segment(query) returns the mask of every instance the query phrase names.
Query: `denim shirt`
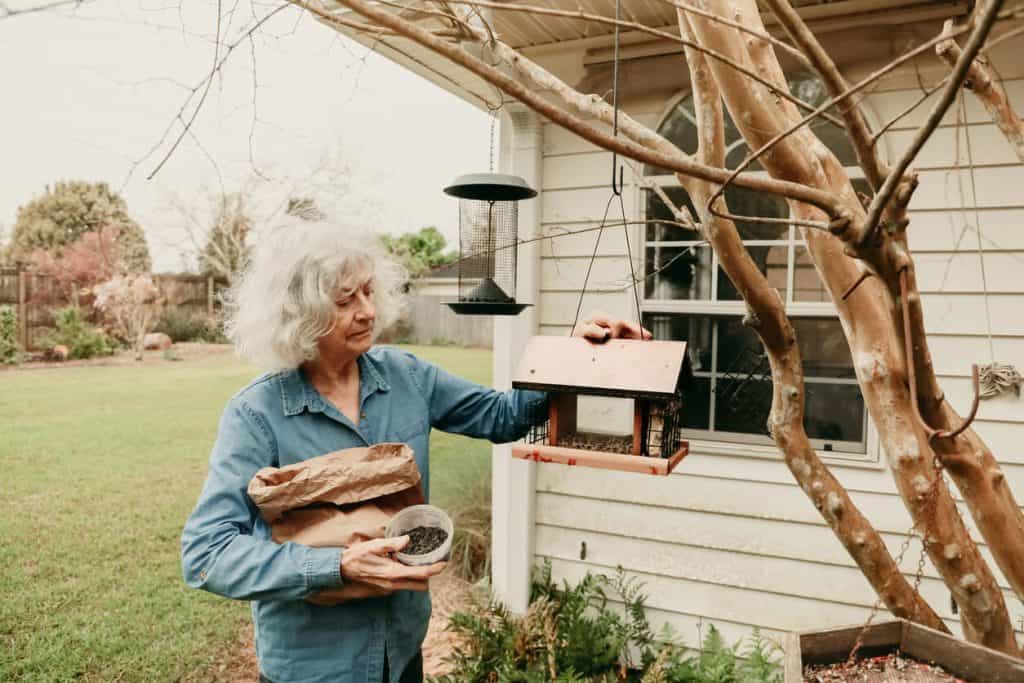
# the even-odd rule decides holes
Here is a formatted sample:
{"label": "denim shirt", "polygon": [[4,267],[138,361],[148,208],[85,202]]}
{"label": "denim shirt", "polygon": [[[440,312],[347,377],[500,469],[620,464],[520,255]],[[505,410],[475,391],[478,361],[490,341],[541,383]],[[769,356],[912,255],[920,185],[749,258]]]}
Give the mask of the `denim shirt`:
{"label": "denim shirt", "polygon": [[210,459],[208,476],[198,502],[185,526],[182,538],[182,564],[186,584],[231,598],[251,601],[260,669],[274,683],[380,683],[386,656],[392,683],[396,682],[406,664],[419,652],[432,610],[428,593],[399,591],[388,596],[352,601],[332,606],[315,605],[302,599],[320,589],[341,586],[340,563],[343,548],[314,548],[290,542],[276,544],[246,492],[249,481],[260,468],[284,466],[333,451],[385,442],[406,442],[414,450],[425,492],[429,496],[429,437],[431,427],[502,443],[521,438],[546,399],[543,393],[524,391],[499,392],[462,380],[405,351],[377,346],[358,358],[360,377],[360,418],[357,426],[320,395],[299,369],[261,376],[233,397],[226,406]]}

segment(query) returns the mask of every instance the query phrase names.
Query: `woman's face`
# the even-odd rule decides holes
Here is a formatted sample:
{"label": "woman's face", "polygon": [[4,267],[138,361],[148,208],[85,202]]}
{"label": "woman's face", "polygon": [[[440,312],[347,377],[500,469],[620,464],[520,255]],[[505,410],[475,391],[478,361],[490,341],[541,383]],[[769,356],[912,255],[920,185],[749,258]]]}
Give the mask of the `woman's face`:
{"label": "woman's face", "polygon": [[336,295],[335,306],[336,316],[333,328],[319,340],[318,344],[322,356],[338,359],[354,358],[369,350],[372,344],[376,316],[373,302],[374,282],[371,274],[356,278]]}

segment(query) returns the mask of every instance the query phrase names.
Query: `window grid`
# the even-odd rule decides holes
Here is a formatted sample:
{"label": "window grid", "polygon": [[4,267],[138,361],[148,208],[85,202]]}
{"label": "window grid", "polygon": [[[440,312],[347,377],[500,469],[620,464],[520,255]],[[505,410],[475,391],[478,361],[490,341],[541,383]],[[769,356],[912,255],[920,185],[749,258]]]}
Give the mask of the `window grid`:
{"label": "window grid", "polygon": [[[717,253],[711,250],[709,297],[700,299],[647,298],[646,291],[641,294],[641,309],[643,313],[730,316],[745,315],[746,309],[743,300],[719,299],[719,280],[720,264]],[[786,250],[785,309],[789,317],[812,318],[836,318],[837,314],[831,301],[801,301],[796,298],[797,249],[808,249],[807,243],[798,233],[796,226],[789,224],[785,239],[755,239],[743,240],[744,245],[750,247],[784,246]],[[719,430],[714,429],[717,410],[716,391],[719,381],[719,325],[715,322],[711,327],[710,341],[711,347],[710,369],[694,372],[695,377],[709,379],[708,429],[686,429],[687,433],[692,437],[714,441],[754,445],[765,444],[765,437],[757,434]],[[809,439],[816,449],[826,449],[829,456],[843,459],[862,460],[868,456],[867,412],[865,408],[860,441]],[[712,248],[703,240],[648,240],[641,230],[641,273],[647,273],[648,248]],[[804,377],[808,390],[815,385],[858,385],[857,380],[852,378]],[[672,175],[648,177],[664,187],[679,187],[676,179]],[[848,167],[847,171],[853,181],[863,180],[863,172],[857,167]],[[646,219],[645,201],[639,201],[636,205]],[[640,190],[640,196],[646,198],[647,190]],[[756,175],[768,176],[763,171]]]}

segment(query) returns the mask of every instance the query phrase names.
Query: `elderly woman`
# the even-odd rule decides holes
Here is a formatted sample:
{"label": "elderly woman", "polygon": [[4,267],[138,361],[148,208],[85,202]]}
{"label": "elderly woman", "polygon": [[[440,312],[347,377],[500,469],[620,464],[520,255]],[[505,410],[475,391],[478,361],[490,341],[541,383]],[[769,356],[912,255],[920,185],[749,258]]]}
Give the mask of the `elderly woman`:
{"label": "elderly woman", "polygon": [[[393,683],[422,680],[421,648],[431,611],[427,581],[445,566],[407,567],[391,558],[408,543],[408,537],[374,540],[336,548],[309,547],[291,542],[276,544],[246,492],[249,481],[260,468],[284,466],[334,451],[386,442],[406,442],[414,451],[426,494],[429,484],[429,437],[431,428],[507,443],[523,436],[530,426],[530,415],[543,414],[544,394],[524,391],[500,392],[460,379],[405,351],[374,345],[375,333],[397,319],[404,273],[369,242],[361,243],[335,226],[300,221],[267,234],[257,246],[249,268],[234,289],[228,331],[240,355],[270,370],[230,398],[221,420],[204,488],[181,537],[183,570],[187,585],[251,603],[262,680],[277,683]],[[303,599],[322,589],[338,587],[349,581],[367,583],[393,592],[388,595],[324,606]],[[579,333],[598,342],[613,336],[650,336],[638,326],[598,315],[581,326]]]}

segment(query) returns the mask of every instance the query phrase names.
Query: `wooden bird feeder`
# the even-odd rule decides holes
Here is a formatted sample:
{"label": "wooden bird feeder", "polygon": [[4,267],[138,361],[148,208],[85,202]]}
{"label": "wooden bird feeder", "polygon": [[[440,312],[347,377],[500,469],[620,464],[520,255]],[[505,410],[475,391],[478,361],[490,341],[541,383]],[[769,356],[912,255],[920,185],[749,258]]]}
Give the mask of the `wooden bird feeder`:
{"label": "wooden bird feeder", "polygon": [[[685,342],[666,341],[612,340],[602,344],[594,344],[582,338],[570,337],[535,336],[528,342],[513,380],[513,388],[549,391],[548,419],[534,428],[524,442],[512,445],[513,456],[522,459],[660,475],[668,475],[687,454],[689,445],[680,438],[684,385],[689,376]],[[578,399],[581,395],[600,396],[634,400],[632,434],[578,431],[577,415]]]}

